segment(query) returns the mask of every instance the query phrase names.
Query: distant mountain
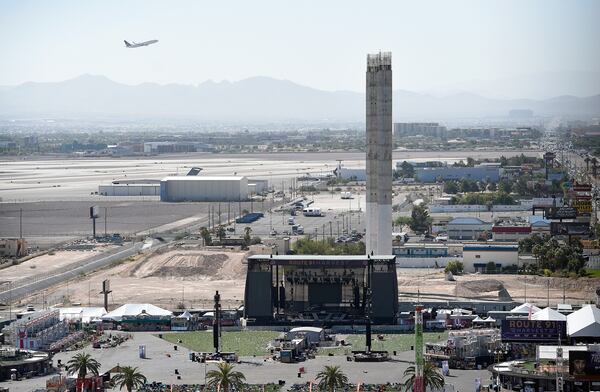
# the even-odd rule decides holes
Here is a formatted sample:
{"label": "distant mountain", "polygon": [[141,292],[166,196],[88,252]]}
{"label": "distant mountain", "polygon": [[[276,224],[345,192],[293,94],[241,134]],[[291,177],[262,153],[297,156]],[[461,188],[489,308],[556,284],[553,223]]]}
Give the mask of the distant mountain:
{"label": "distant mountain", "polygon": [[[179,117],[209,120],[230,121],[364,121],[365,102],[363,93],[340,91],[330,92],[299,85],[289,81],[263,77],[255,77],[235,82],[217,82],[208,81],[195,86],[174,84],[162,85],[147,83],[133,86],[117,83],[103,76],[84,75],[77,78],[57,83],[42,83],[28,82],[18,86],[0,87],[0,116],[91,117],[159,118],[170,117]],[[513,100],[491,99],[474,94],[462,93],[439,97],[400,90],[394,92],[394,119],[425,119],[429,120],[471,117],[505,117],[510,109],[531,109],[538,115],[563,115],[577,117],[600,116],[600,94],[583,98],[565,96],[544,100]]]}
{"label": "distant mountain", "polygon": [[575,71],[563,70],[550,72],[539,71],[533,74],[528,74],[489,80],[475,80],[456,83],[429,89],[426,93],[437,95],[448,95],[466,91],[491,98],[511,99],[521,97],[527,97],[533,99],[547,99],[559,95],[591,96],[600,92],[600,71]]}

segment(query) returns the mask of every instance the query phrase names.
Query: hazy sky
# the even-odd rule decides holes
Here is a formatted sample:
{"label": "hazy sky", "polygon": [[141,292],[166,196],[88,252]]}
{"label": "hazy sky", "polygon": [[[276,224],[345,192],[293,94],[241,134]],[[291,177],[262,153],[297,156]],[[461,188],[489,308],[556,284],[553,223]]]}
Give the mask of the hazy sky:
{"label": "hazy sky", "polygon": [[[503,0],[499,1],[304,1],[122,1],[37,1],[0,1],[0,85],[13,85],[28,81],[59,81],[87,73],[104,75],[116,81],[131,84],[146,82],[197,84],[209,79],[234,81],[257,75],[286,79],[320,89],[364,91],[365,54],[381,49],[393,52],[394,87],[418,91],[475,80],[493,80],[528,74],[562,71],[598,72],[600,68],[600,1]],[[159,39],[159,44],[139,49],[125,49],[123,39],[135,41]]]}

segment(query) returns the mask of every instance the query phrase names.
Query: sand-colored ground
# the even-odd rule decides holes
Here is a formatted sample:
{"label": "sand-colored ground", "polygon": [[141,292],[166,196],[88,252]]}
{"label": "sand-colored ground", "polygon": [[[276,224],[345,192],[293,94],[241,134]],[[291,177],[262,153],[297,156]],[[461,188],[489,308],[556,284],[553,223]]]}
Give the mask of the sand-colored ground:
{"label": "sand-colored ground", "polygon": [[551,304],[563,303],[563,295],[566,302],[576,304],[596,300],[595,289],[600,286],[600,278],[581,278],[577,279],[561,278],[550,278],[538,276],[507,275],[503,274],[467,274],[454,277],[455,281],[447,281],[443,270],[423,269],[404,269],[398,275],[400,298],[410,301],[416,301],[419,295],[422,300],[452,300],[475,299],[494,300],[511,298],[515,301],[530,302],[545,306],[549,299]]}
{"label": "sand-colored ground", "polygon": [[[225,307],[236,307],[242,304],[244,294],[246,267],[244,263],[247,253],[227,249],[209,250],[194,246],[175,245],[150,254],[140,255],[117,266],[97,272],[79,280],[48,290],[34,298],[25,299],[23,303],[41,304],[44,295],[48,304],[57,304],[65,302],[98,305],[102,305],[102,297],[99,293],[103,279],[110,279],[112,291],[109,302],[112,308],[124,303],[150,303],[172,309],[183,303],[185,307],[210,308],[215,290],[219,290]],[[528,301],[545,307],[548,301],[553,305],[564,302],[578,304],[596,300],[595,290],[600,284],[600,278],[587,278],[573,279],[532,276],[467,274],[454,277],[455,281],[448,281],[442,269],[398,269],[400,302],[425,301],[439,301],[479,299],[486,300],[513,300],[521,302]]]}
{"label": "sand-colored ground", "polygon": [[51,271],[94,256],[98,254],[103,248],[89,251],[57,251],[52,254],[45,254],[35,257],[20,264],[0,270],[0,281],[13,281],[32,277],[38,275],[44,275]]}
{"label": "sand-colored ground", "polygon": [[[244,290],[246,267],[243,263],[246,253],[230,251],[226,249],[217,251],[174,247],[169,248],[147,255],[140,255],[132,261],[127,261],[110,269],[99,271],[84,278],[46,291],[45,296],[48,304],[57,304],[67,300],[71,303],[102,305],[102,297],[99,293],[103,279],[110,279],[112,292],[108,300],[112,308],[124,303],[150,303],[169,308],[175,308],[182,302],[188,307],[204,308],[212,306],[212,299],[216,289],[220,292],[226,307],[236,307],[242,304]],[[27,299],[27,303],[41,303],[43,297],[39,296]]]}

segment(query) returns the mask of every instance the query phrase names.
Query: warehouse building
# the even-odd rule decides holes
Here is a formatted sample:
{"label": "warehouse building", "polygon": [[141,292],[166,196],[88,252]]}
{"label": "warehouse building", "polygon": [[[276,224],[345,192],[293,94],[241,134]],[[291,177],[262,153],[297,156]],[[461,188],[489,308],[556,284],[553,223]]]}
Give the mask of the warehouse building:
{"label": "warehouse building", "polygon": [[448,232],[448,238],[454,240],[476,240],[484,235],[492,229],[492,224],[475,217],[458,217],[448,222],[447,226]]}
{"label": "warehouse building", "polygon": [[163,179],[160,184],[160,193],[161,201],[172,202],[197,201],[201,202],[216,201],[243,201],[248,199],[248,178],[241,176],[218,177],[202,176],[170,176]]}
{"label": "warehouse building", "polygon": [[518,244],[512,244],[468,243],[463,246],[463,258],[464,270],[467,272],[486,272],[488,268],[488,263],[493,263],[495,267],[494,271],[502,271],[502,268],[515,266],[518,265]]}
{"label": "warehouse building", "polygon": [[466,167],[452,166],[415,168],[415,175],[420,182],[427,183],[433,183],[439,181],[468,179],[474,181],[483,181],[498,182],[500,178],[500,169],[499,165],[489,164],[481,164],[474,167]]}

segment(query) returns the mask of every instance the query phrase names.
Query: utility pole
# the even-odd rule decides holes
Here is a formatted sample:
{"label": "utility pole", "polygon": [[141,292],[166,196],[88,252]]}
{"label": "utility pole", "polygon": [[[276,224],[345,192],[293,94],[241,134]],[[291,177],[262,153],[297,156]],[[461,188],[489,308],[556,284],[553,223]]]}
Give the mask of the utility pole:
{"label": "utility pole", "polygon": [[104,236],[107,237],[107,207],[104,207]]}
{"label": "utility pole", "polygon": [[22,208],[20,208],[19,221],[19,238],[21,239],[23,238],[22,229]]}

